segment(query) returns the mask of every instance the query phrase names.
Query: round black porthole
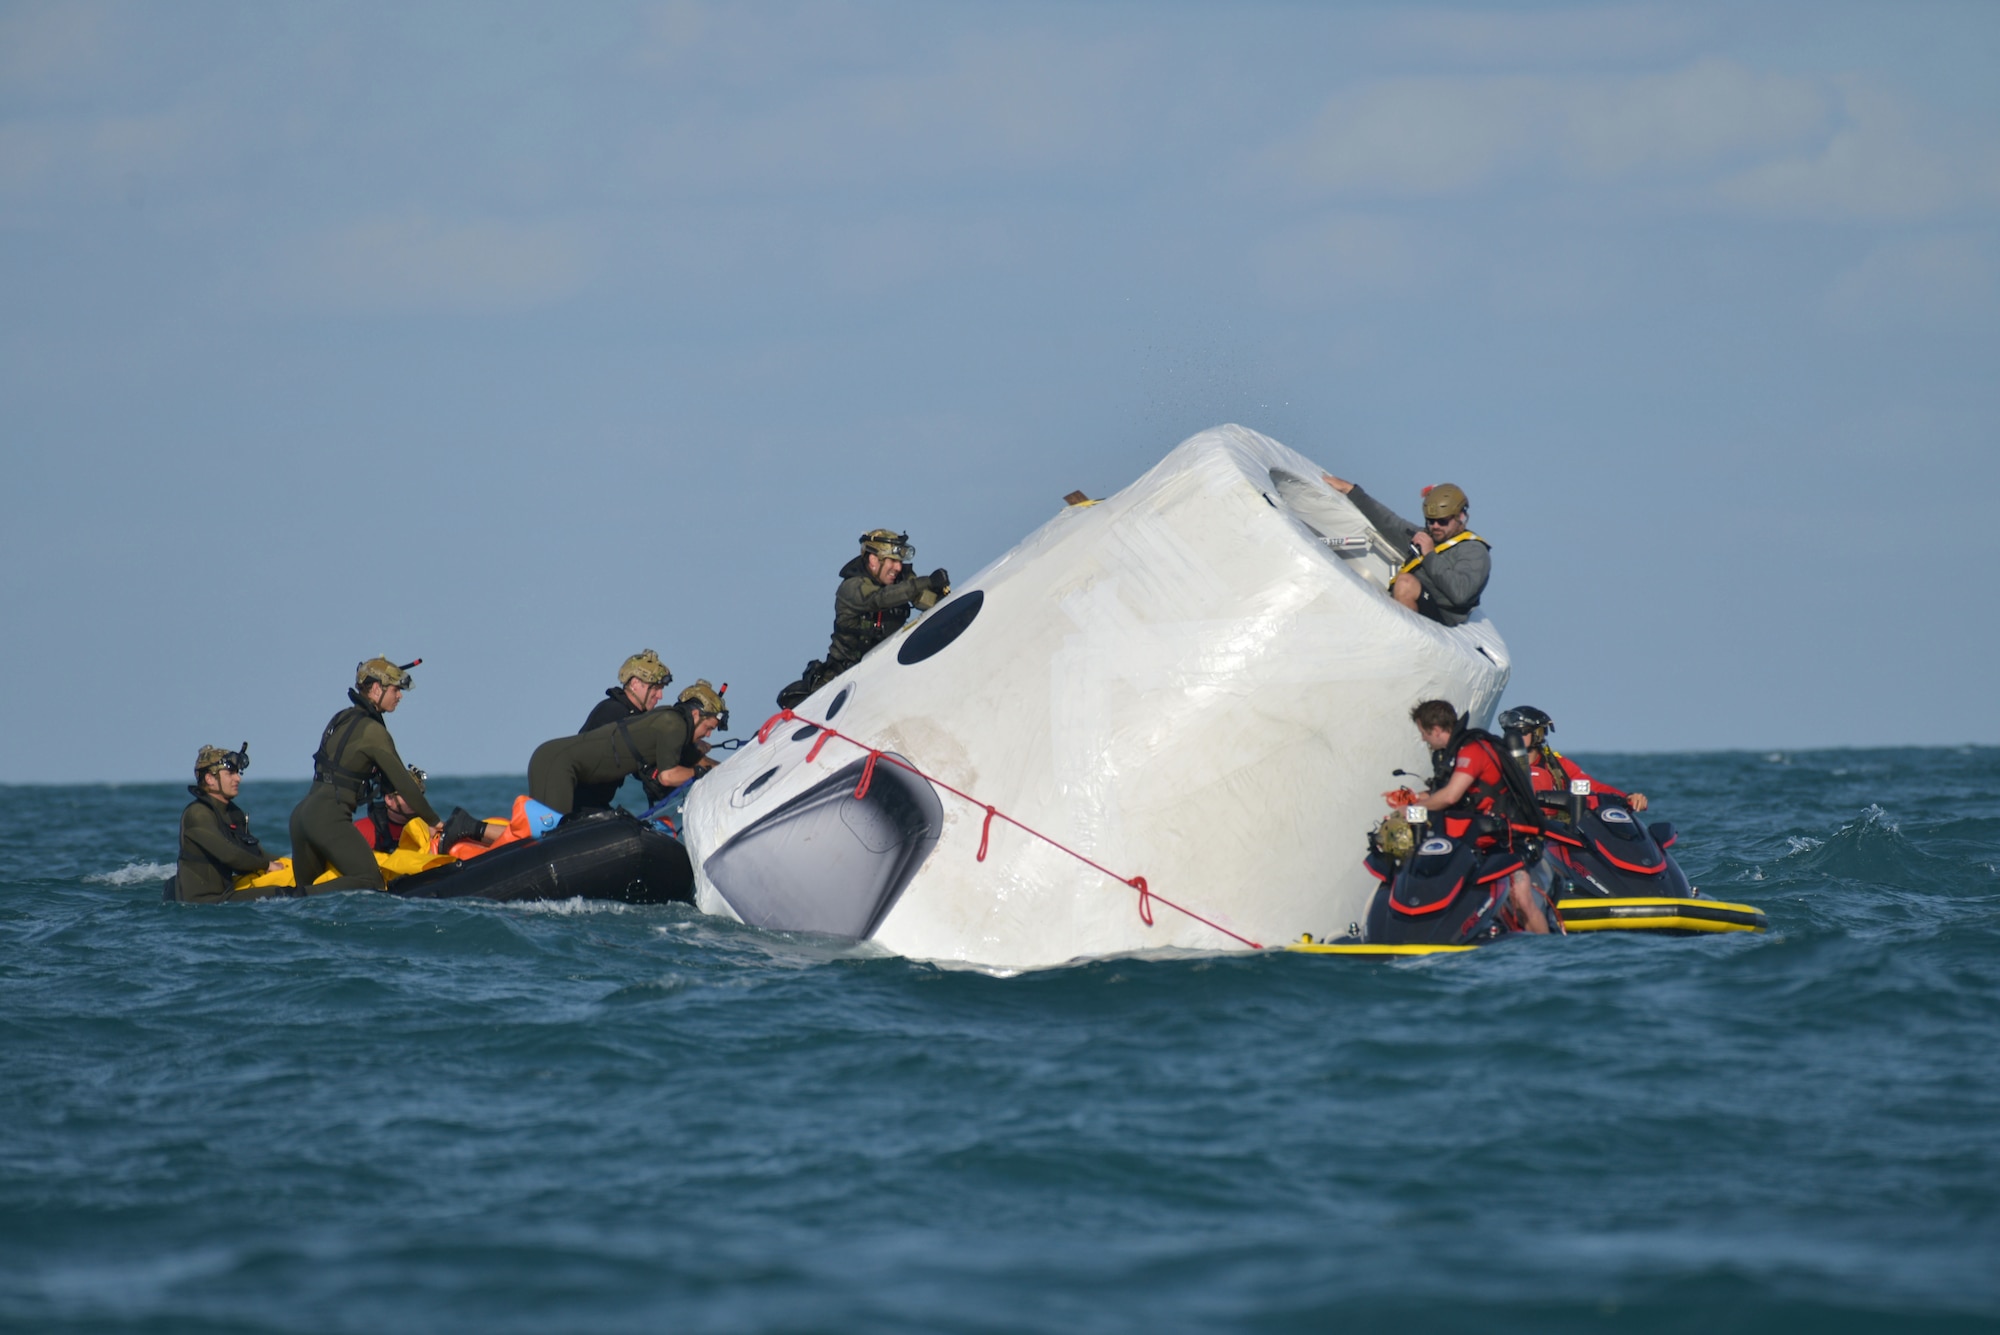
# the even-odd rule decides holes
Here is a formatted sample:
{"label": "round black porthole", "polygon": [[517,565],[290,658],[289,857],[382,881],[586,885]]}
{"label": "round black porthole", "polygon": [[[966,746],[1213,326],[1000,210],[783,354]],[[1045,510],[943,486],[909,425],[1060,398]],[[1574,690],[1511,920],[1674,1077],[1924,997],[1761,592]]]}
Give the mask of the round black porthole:
{"label": "round black porthole", "polygon": [[791,741],[802,741],[814,735],[818,730],[817,725],[808,724],[791,734]]}
{"label": "round black porthole", "polygon": [[841,689],[827,709],[827,717],[829,721],[837,716],[849,698],[851,691],[851,687]]}
{"label": "round black porthole", "polygon": [[983,590],[973,590],[950,600],[939,609],[927,615],[898,648],[897,659],[900,664],[909,665],[921,662],[937,654],[954,642],[969,626],[979,613],[983,603]]}
{"label": "round black porthole", "polygon": [[777,775],[778,770],[774,768],[762,774],[745,787],[742,795],[747,798],[752,795]]}

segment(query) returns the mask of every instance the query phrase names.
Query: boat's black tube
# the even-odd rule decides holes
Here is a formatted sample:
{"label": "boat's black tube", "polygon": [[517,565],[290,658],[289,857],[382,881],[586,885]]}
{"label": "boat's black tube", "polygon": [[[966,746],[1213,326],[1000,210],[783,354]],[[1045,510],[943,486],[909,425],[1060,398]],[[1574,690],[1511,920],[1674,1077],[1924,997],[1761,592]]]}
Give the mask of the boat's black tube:
{"label": "boat's black tube", "polygon": [[693,902],[693,872],[686,848],[664,831],[621,810],[570,819],[540,840],[522,840],[477,857],[388,882],[388,893],[416,898],[480,897],[502,901],[583,898],[638,903]]}

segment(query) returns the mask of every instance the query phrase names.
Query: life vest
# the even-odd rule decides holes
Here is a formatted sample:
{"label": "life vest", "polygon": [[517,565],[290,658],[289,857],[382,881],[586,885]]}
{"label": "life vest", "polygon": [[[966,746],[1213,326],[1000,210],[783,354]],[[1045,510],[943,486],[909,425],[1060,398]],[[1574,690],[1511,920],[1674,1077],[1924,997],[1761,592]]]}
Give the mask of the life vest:
{"label": "life vest", "polygon": [[1462,723],[1446,746],[1434,755],[1433,792],[1448,784],[1456,772],[1456,763],[1460,752],[1468,745],[1484,744],[1501,772],[1499,782],[1476,776],[1462,801],[1480,812],[1497,815],[1512,823],[1526,824],[1539,828],[1541,824],[1532,784],[1502,740],[1483,730],[1472,728]]}
{"label": "life vest", "polygon": [[379,853],[388,853],[397,850],[405,822],[393,821],[384,803],[380,801],[370,802],[365,815],[354,822],[356,826],[370,842],[372,850]]}
{"label": "life vest", "polygon": [[[218,807],[212,796],[196,785],[188,785],[188,791],[198,800],[191,805],[207,805],[215,813],[218,825],[224,836],[255,856],[264,857],[264,852],[258,840],[249,833],[249,817],[233,801],[223,800]],[[222,869],[226,880],[234,877],[234,872],[203,851],[202,856]]]}
{"label": "life vest", "polygon": [[371,761],[365,769],[353,769],[341,763],[354,733],[367,720],[381,721],[381,714],[350,689],[349,697],[355,704],[333,716],[324,730],[320,745],[313,757],[313,782],[327,784],[359,801],[375,788],[380,778],[379,768]]}
{"label": "life vest", "polygon": [[[1472,531],[1468,529],[1435,546],[1432,552],[1427,554],[1420,553],[1399,567],[1399,574],[1412,573],[1430,556],[1438,555],[1466,541],[1476,541],[1490,549],[1490,543]],[[1477,606],[1477,598],[1472,605]]]}

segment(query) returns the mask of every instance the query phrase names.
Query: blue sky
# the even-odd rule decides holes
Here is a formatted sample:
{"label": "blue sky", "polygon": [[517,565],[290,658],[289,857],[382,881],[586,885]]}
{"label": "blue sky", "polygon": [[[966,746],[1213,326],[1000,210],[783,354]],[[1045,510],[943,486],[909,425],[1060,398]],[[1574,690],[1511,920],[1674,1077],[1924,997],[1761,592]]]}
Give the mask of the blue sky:
{"label": "blue sky", "polygon": [[1068,490],[1114,491],[1195,430],[1229,420],[1267,431],[1409,511],[1423,483],[1459,481],[1496,556],[1487,606],[1516,653],[1512,701],[1542,704],[1577,750],[2000,742],[1988,512],[2000,475],[2000,7],[1973,3],[1547,6],[700,4],[340,6],[0,4],[0,617],[0,781],[146,780],[183,775],[200,743],[250,740],[259,775],[298,775],[362,656],[428,659],[394,727],[408,757],[439,772],[518,772],[539,740],[574,729],[626,653],[654,646],[682,680],[728,680],[748,722],[825,642],[835,572],[865,527],[909,528],[921,559],[967,575],[1048,517]]}

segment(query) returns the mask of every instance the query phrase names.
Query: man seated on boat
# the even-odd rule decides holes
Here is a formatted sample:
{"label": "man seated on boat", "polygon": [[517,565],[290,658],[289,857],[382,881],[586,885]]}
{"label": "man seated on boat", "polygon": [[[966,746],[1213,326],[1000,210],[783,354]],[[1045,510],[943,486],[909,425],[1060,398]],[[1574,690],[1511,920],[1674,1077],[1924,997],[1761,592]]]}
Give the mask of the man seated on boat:
{"label": "man seated on boat", "polygon": [[861,552],[842,567],[835,597],[834,626],[826,658],[810,662],[800,679],[781,691],[777,701],[782,708],[794,708],[816,690],[859,662],[864,655],[905,626],[913,608],[926,611],[950,592],[950,577],[944,568],[906,578],[906,568],[915,554],[906,534],[878,528],[860,536]]}
{"label": "man seated on boat", "polygon": [[[647,648],[623,661],[618,672],[619,687],[608,689],[590,712],[579,731],[579,735],[603,726],[650,711],[659,705],[666,687],[673,679],[671,671],[654,650]],[[607,784],[579,784],[575,798],[578,808],[607,808],[612,806],[623,779]]]}
{"label": "man seated on boat", "polygon": [[[1424,742],[1433,752],[1432,790],[1421,795],[1398,789],[1383,795],[1392,809],[1401,809],[1409,800],[1431,812],[1444,812],[1463,806],[1478,814],[1497,817],[1504,824],[1501,831],[1473,835],[1483,851],[1515,848],[1515,823],[1539,828],[1540,822],[1524,775],[1519,774],[1497,738],[1471,727],[1450,702],[1430,699],[1418,705],[1410,712]],[[1524,931],[1546,935],[1549,926],[1525,863],[1509,875],[1509,902]]]}
{"label": "man seated on boat", "polygon": [[651,780],[662,797],[695,776],[696,765],[684,762],[685,752],[715,730],[723,711],[719,695],[710,688],[708,698],[683,701],[619,720],[578,735],[552,739],[540,745],[532,755],[528,772],[529,797],[564,816],[588,810],[577,799],[587,784],[614,788],[627,776]]}
{"label": "man seated on boat", "polygon": [[195,799],[184,809],[181,820],[178,860],[174,877],[166,883],[164,899],[187,903],[223,903],[284,894],[283,886],[234,891],[236,877],[278,869],[282,865],[269,857],[249,828],[249,818],[236,803],[247,762],[247,743],[233,753],[214,746],[201,746],[194,766],[195,784],[188,789]]}
{"label": "man seated on boat", "polygon": [[1446,626],[1463,625],[1478,604],[1491,572],[1489,544],[1467,528],[1468,500],[1462,489],[1450,482],[1424,489],[1423,498],[1424,523],[1420,526],[1398,515],[1357,485],[1325,472],[1322,480],[1352,501],[1374,528],[1398,548],[1411,554],[1390,583],[1389,593],[1399,604]]}
{"label": "man seated on boat", "polygon": [[1602,799],[1608,799],[1642,813],[1649,805],[1646,795],[1639,792],[1627,793],[1593,778],[1573,760],[1562,755],[1547,743],[1547,735],[1554,730],[1552,718],[1540,709],[1530,706],[1518,706],[1503,712],[1498,720],[1510,744],[1517,736],[1528,757],[1528,770],[1534,791],[1569,794],[1572,781],[1583,780],[1591,786],[1586,804],[1594,810]]}

